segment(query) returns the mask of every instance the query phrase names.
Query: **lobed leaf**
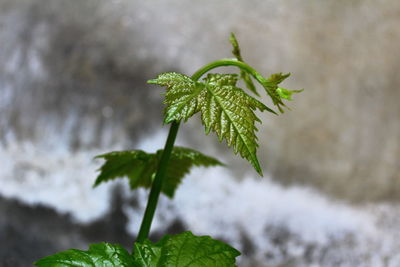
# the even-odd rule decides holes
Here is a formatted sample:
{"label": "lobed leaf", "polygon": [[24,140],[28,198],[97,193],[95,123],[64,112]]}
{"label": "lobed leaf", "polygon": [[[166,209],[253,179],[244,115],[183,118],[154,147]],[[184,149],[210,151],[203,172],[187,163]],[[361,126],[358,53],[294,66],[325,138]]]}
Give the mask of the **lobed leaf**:
{"label": "lobed leaf", "polygon": [[[94,187],[103,182],[106,182],[121,177],[128,177],[131,189],[135,189],[141,187],[150,188],[160,160],[161,156],[163,150],[159,150],[155,153],[147,153],[141,150],[133,150],[129,151],[125,151],[113,152],[97,156],[96,158],[103,158],[107,161],[100,167],[100,173],[95,182]],[[188,174],[193,166],[202,166],[207,167],[220,165],[224,165],[214,158],[205,155],[195,150],[182,147],[174,147],[172,151],[170,161],[167,168],[166,175],[162,188],[162,192],[172,199],[177,188],[186,174]]]}
{"label": "lobed leaf", "polygon": [[259,174],[262,175],[262,171],[256,155],[256,151],[258,146],[256,134],[257,128],[254,126],[256,121],[261,122],[254,112],[257,108],[262,111],[267,110],[266,106],[259,101],[245,93],[243,90],[235,86],[237,80],[237,76],[232,74],[208,74],[205,79],[206,89],[203,95],[201,109],[202,117],[202,121],[205,126],[206,134],[212,130],[216,133],[221,142],[224,138],[228,145],[233,147],[235,154],[239,153],[244,158],[248,160]]}
{"label": "lobed leaf", "polygon": [[[271,75],[267,80],[267,81],[263,86],[268,94],[271,98],[273,102],[278,108],[282,114],[284,112],[282,106],[286,108],[286,106],[281,99],[292,100],[290,96],[294,93],[298,93],[304,90],[288,90],[277,86],[282,82],[288,77],[290,76],[290,73],[286,74],[278,73]],[[249,73],[241,69],[240,74],[241,77],[244,81],[248,89],[250,90],[258,96],[259,96],[258,92],[257,92],[253,82]],[[232,52],[239,61],[244,62],[243,58],[242,58],[238,42],[234,34],[231,32],[230,41],[233,47],[233,51]],[[272,110],[267,110],[273,113],[276,113]]]}
{"label": "lobed leaf", "polygon": [[89,251],[84,251],[73,249],[67,250],[41,259],[34,263],[37,267],[99,267],[118,266],[123,267],[142,266],[140,265],[135,265],[133,257],[121,246],[117,244],[113,245],[108,243],[90,244]]}
{"label": "lobed leaf", "polygon": [[[249,161],[260,175],[262,175],[262,171],[256,155],[256,151],[258,146],[256,132],[255,122],[261,122],[255,114],[254,111],[258,109],[259,111],[270,110],[264,104],[247,94],[241,89],[235,86],[238,80],[237,74],[209,74],[204,78],[204,82],[189,81],[190,78],[184,75],[171,74],[171,75],[164,73],[151,82],[167,87],[164,103],[167,105],[165,111],[165,122],[169,123],[176,120],[186,120],[200,110],[202,122],[205,126],[205,130],[207,134],[212,130],[216,133],[220,141],[225,140],[229,146],[233,147],[235,154],[239,153],[241,156]],[[176,86],[174,83],[176,78]]]}
{"label": "lobed leaf", "polygon": [[208,236],[196,236],[189,232],[185,232],[174,236],[166,236],[160,241],[154,244],[149,241],[146,241],[142,243],[135,243],[134,252],[135,261],[143,264],[137,266],[150,267],[156,266],[165,267],[202,267],[206,266],[211,267],[228,267],[235,266],[235,258],[240,255],[240,252],[228,245],[220,241],[215,240]]}
{"label": "lobed leaf", "polygon": [[172,236],[168,235],[163,238],[157,243],[153,243],[147,240],[142,243],[135,243],[132,256],[124,248],[117,244],[102,243],[90,245],[89,250],[85,251],[74,249],[67,250],[41,259],[34,263],[37,267],[123,267],[201,267],[205,266],[212,267],[230,267],[235,266],[235,258],[240,255],[240,252],[228,245],[220,241],[215,240],[208,236],[196,236],[189,232],[185,232],[180,234]]}
{"label": "lobed leaf", "polygon": [[96,158],[101,158],[105,159],[105,163],[99,169],[100,173],[95,181],[94,186],[98,186],[100,183],[109,181],[121,177],[128,176],[130,187],[133,189],[140,187],[145,187],[147,188],[151,186],[152,182],[151,178],[152,170],[155,169],[157,164],[156,159],[153,154],[149,154],[141,150],[133,150],[129,151],[117,151],[97,156]]}

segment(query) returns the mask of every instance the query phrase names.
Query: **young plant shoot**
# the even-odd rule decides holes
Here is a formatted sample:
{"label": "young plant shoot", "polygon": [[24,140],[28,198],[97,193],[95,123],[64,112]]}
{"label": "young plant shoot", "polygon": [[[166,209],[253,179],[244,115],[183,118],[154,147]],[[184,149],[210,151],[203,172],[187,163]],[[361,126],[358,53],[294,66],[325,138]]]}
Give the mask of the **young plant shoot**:
{"label": "young plant shoot", "polygon": [[[207,167],[223,165],[220,161],[193,149],[173,146],[181,122],[185,122],[195,114],[200,112],[206,135],[212,131],[218,136],[219,141],[225,140],[227,145],[232,148],[234,153],[239,155],[250,163],[261,177],[262,169],[257,156],[258,143],[256,134],[257,130],[256,123],[262,123],[255,113],[255,111],[278,113],[257,99],[260,95],[255,86],[253,80],[260,84],[280,113],[284,113],[284,100],[291,100],[292,94],[302,90],[289,90],[279,86],[290,74],[276,73],[267,78],[263,76],[253,68],[244,62],[235,35],[231,34],[230,41],[233,46],[234,59],[221,59],[207,64],[190,76],[174,72],[164,73],[147,82],[165,87],[165,111],[164,124],[170,124],[170,131],[164,147],[155,153],[149,153],[139,150],[113,152],[97,156],[105,160],[94,186],[118,178],[127,177],[132,190],[142,187],[151,189],[139,232],[131,253],[118,244],[100,243],[91,245],[87,251],[71,249],[38,260],[35,265],[41,267],[79,267],[98,267],[109,266],[144,267],[169,266],[173,267],[235,266],[236,258],[241,252],[224,243],[207,236],[195,236],[190,231],[175,235],[165,235],[157,244],[147,240],[160,194],[161,192],[172,199],[181,181],[194,165]],[[228,74],[208,73],[213,69],[225,66],[235,66],[240,70],[239,74]],[[250,94],[236,85],[239,79],[243,80]]]}

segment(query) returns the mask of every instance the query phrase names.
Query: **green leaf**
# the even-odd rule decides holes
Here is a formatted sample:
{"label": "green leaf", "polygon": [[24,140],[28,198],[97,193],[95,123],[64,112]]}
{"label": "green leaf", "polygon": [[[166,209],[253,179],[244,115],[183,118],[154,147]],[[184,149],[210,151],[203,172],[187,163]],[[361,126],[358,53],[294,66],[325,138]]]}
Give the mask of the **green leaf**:
{"label": "green leaf", "polygon": [[154,244],[149,241],[150,240],[146,240],[142,243],[137,243],[137,241],[134,245],[133,256],[136,263],[138,267],[145,267],[160,266],[159,262],[161,257],[162,248],[163,240],[158,243]]}
{"label": "green leaf", "polygon": [[134,243],[133,255],[130,255],[124,248],[117,244],[102,243],[90,245],[89,250],[85,251],[74,249],[67,250],[41,259],[34,263],[37,267],[124,267],[201,267],[205,266],[212,267],[228,267],[235,266],[235,258],[240,255],[240,252],[228,245],[220,241],[215,240],[208,236],[196,236],[189,232],[184,233],[172,236],[168,235],[163,238],[157,243],[153,243],[147,240],[142,243]]}
{"label": "green leaf", "polygon": [[291,99],[292,94],[297,93],[299,93],[303,91],[304,90],[290,90],[280,87],[278,87],[277,90],[276,90],[280,97],[290,101],[292,101],[292,97]]}
{"label": "green leaf", "polygon": [[153,171],[157,166],[156,158],[153,154],[149,154],[141,150],[132,150],[130,151],[117,151],[97,156],[96,158],[102,158],[106,160],[104,164],[99,168],[100,173],[95,182],[94,186],[96,186],[103,182],[109,181],[117,178],[126,176],[129,177],[130,187],[133,189],[140,187],[150,187],[152,183],[151,176]]}
{"label": "green leaf", "polygon": [[[94,187],[101,183],[121,177],[128,177],[131,189],[135,189],[141,187],[150,188],[160,160],[161,156],[163,150],[159,150],[155,153],[147,153],[141,150],[133,150],[129,151],[125,151],[113,152],[97,156],[96,158],[103,158],[107,161],[100,167],[100,173],[95,182]],[[207,167],[211,166],[224,165],[214,158],[205,155],[192,149],[181,147],[174,147],[172,151],[170,161],[168,165],[165,179],[162,188],[162,192],[169,197],[172,198],[178,186],[186,174],[188,174],[193,166],[202,166]]]}
{"label": "green leaf", "polygon": [[260,175],[262,175],[262,171],[256,155],[256,151],[258,146],[256,134],[257,129],[255,126],[255,121],[261,122],[254,112],[257,108],[262,111],[267,109],[266,106],[254,98],[251,97],[241,89],[235,86],[237,80],[236,75],[222,74],[208,74],[205,80],[207,90],[204,90],[203,99],[201,103],[202,120],[207,134],[212,130],[216,133],[221,142],[224,138],[228,145],[233,147],[235,154],[240,153],[241,156],[249,161]]}
{"label": "green leaf", "polygon": [[162,86],[166,86],[168,89],[166,97],[164,104],[168,104],[165,110],[166,115],[164,119],[164,123],[169,123],[173,121],[178,121],[182,120],[186,121],[194,114],[199,111],[199,100],[198,96],[202,91],[204,86],[200,83],[195,82],[189,77],[185,75],[173,72],[160,74],[156,79],[147,81],[148,83],[155,84]]}
{"label": "green leaf", "polygon": [[34,263],[37,267],[106,267],[110,266],[127,267],[196,267],[204,266],[214,267],[226,267],[235,266],[235,258],[240,255],[240,252],[228,245],[220,241],[215,240],[208,236],[196,236],[189,232],[184,233],[172,236],[168,235],[155,244],[147,240],[142,243],[134,243],[133,255],[130,255],[124,248],[117,244],[102,243],[90,245],[89,250],[85,251],[74,249],[67,250],[41,259]]}
{"label": "green leaf", "polygon": [[[250,75],[245,71],[243,70],[240,71],[240,76],[243,80],[244,81],[247,88],[251,91],[258,96],[260,96],[259,95],[253,82]],[[244,62],[244,61],[241,55],[241,51],[237,40],[233,32],[232,34],[231,32],[230,41],[233,47],[232,53],[239,61]]]}
{"label": "green leaf", "polygon": [[281,73],[274,73],[276,74],[272,74],[268,79],[268,81],[274,83],[276,85],[280,84],[282,82],[290,76],[290,73],[285,74]]}
{"label": "green leaf", "polygon": [[124,248],[117,244],[102,243],[90,245],[89,250],[85,251],[74,249],[67,250],[41,259],[34,263],[37,267],[107,267],[111,266],[126,267],[196,267],[204,266],[214,267],[226,267],[235,266],[235,258],[240,255],[240,252],[228,245],[220,241],[215,240],[208,236],[196,236],[189,232],[184,233],[172,236],[168,235],[155,244],[147,240],[142,243],[134,243],[133,255],[130,255]]}
{"label": "green leaf", "polygon": [[290,73],[286,74],[279,73],[273,74],[272,74],[263,85],[267,93],[271,98],[273,102],[278,108],[281,113],[285,113],[282,107],[286,107],[282,99],[291,100],[291,95],[294,93],[299,93],[303,91],[304,90],[290,90],[280,87],[279,88],[279,84],[285,80],[286,78],[290,76]]}
{"label": "green leaf", "polygon": [[[183,179],[190,171],[193,166],[200,167],[223,166],[225,165],[213,157],[207,156],[195,150],[187,148],[181,147],[174,147],[169,162],[167,169],[165,180],[162,190],[166,195],[172,198],[177,188]],[[157,151],[158,159],[161,159],[162,150]]]}
{"label": "green leaf", "polygon": [[235,258],[240,255],[240,252],[228,245],[220,241],[215,240],[208,236],[196,236],[189,232],[185,232],[174,236],[166,236],[160,241],[154,244],[149,241],[145,241],[144,243],[135,243],[134,254],[135,261],[141,264],[137,267],[154,267],[158,266],[163,267],[228,267],[235,266]]}
{"label": "green leaf", "polygon": [[84,251],[73,249],[67,250],[41,259],[34,263],[36,266],[43,267],[102,267],[115,266],[128,267],[137,266],[134,262],[133,258],[124,248],[117,244],[113,245],[108,243],[91,244],[88,251]]}
{"label": "green leaf", "polygon": [[261,122],[255,114],[254,111],[258,109],[259,111],[270,110],[264,104],[252,97],[236,86],[238,78],[237,74],[208,74],[203,82],[189,81],[190,78],[184,75],[174,73],[170,75],[164,73],[151,82],[164,86],[167,86],[167,90],[164,103],[167,105],[165,111],[165,122],[169,123],[176,120],[186,120],[199,111],[201,112],[201,118],[207,134],[212,130],[216,133],[220,141],[226,140],[228,146],[232,146],[235,154],[239,153],[241,156],[249,161],[260,175],[262,175],[262,171],[256,155],[256,151],[258,146],[256,132],[255,122]]}

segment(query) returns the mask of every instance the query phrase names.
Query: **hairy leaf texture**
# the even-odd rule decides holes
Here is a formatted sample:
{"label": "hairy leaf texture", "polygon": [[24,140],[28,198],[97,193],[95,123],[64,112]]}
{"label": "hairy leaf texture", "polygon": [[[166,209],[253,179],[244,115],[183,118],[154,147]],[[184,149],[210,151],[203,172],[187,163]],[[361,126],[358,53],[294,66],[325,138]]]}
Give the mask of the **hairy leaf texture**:
{"label": "hairy leaf texture", "polygon": [[201,111],[201,118],[207,134],[212,130],[216,133],[220,141],[225,140],[229,146],[233,147],[235,154],[239,153],[241,156],[249,161],[260,175],[262,175],[262,171],[256,155],[257,146],[258,147],[255,122],[261,122],[255,114],[254,111],[258,109],[259,111],[270,110],[264,104],[252,97],[236,86],[238,78],[237,74],[209,74],[204,78],[204,82],[195,82],[185,75],[176,73],[165,73],[160,75],[157,79],[151,81],[151,83],[167,86],[167,90],[164,103],[167,105],[165,111],[165,122],[169,123],[176,120],[184,120],[185,121],[197,112]]}
{"label": "hairy leaf texture", "polygon": [[[147,153],[141,150],[132,150],[128,151],[123,151],[113,152],[97,156],[97,158],[103,158],[107,161],[100,167],[100,173],[95,182],[94,187],[103,182],[115,179],[119,177],[128,177],[131,189],[135,189],[141,187],[150,188],[158,166],[161,156],[163,150],[159,150],[155,153]],[[181,147],[174,147],[170,158],[162,188],[162,192],[172,199],[176,190],[184,176],[189,173],[192,166],[202,166],[207,167],[211,166],[224,165],[214,158],[205,155],[192,149]]]}
{"label": "hairy leaf texture", "polygon": [[159,242],[155,243],[146,240],[142,243],[135,242],[132,256],[123,247],[117,244],[100,243],[91,245],[88,251],[73,249],[67,250],[41,259],[34,263],[37,267],[107,267],[111,266],[120,267],[201,267],[205,266],[212,267],[230,267],[235,266],[235,258],[240,255],[240,252],[228,245],[220,241],[215,240],[208,236],[196,236],[189,232],[185,232],[177,235],[168,235],[162,238]]}
{"label": "hairy leaf texture", "polygon": [[[250,75],[245,71],[243,70],[240,71],[240,76],[243,80],[247,88],[251,91],[258,96],[260,96],[259,95],[253,82]],[[233,32],[232,34],[231,32],[230,41],[233,47],[232,53],[236,58],[238,60],[242,62],[244,62],[244,61],[241,55],[241,51],[237,40]]]}
{"label": "hairy leaf texture", "polygon": [[91,244],[88,251],[83,251],[75,249],[67,250],[41,259],[34,263],[37,267],[98,267],[119,266],[124,267],[141,266],[143,265],[136,265],[132,256],[121,246],[117,244],[115,245],[107,243]]}
{"label": "hairy leaf texture", "polygon": [[208,236],[196,236],[189,232],[185,232],[174,236],[165,236],[162,240],[155,244],[148,241],[141,243],[135,243],[134,254],[135,262],[139,262],[142,264],[136,266],[143,266],[150,267],[154,266],[167,267],[230,267],[235,266],[235,258],[240,255],[240,252],[221,241],[215,240]]}
{"label": "hairy leaf texture", "polygon": [[162,250],[163,245],[164,245],[166,239],[170,237],[171,236],[167,236],[155,244],[148,240],[143,241],[145,242],[140,243],[136,242],[134,245],[133,252],[133,256],[136,264],[135,267],[143,267],[162,266],[162,263],[160,261]]}
{"label": "hairy leaf texture", "polygon": [[266,106],[259,101],[245,93],[243,90],[235,86],[237,81],[237,76],[232,74],[208,74],[205,79],[206,89],[202,95],[201,107],[202,119],[207,134],[211,130],[215,131],[221,142],[224,138],[228,145],[233,147],[235,155],[237,152],[244,158],[249,160],[259,174],[262,175],[261,168],[256,155],[256,151],[258,146],[256,134],[257,129],[255,126],[255,121],[261,122],[253,112],[257,109],[263,111],[267,109]]}
{"label": "hairy leaf texture", "polygon": [[166,97],[164,103],[166,105],[164,123],[169,123],[173,121],[178,121],[182,120],[186,121],[194,114],[199,111],[199,94],[204,90],[204,85],[201,83],[193,81],[191,78],[185,75],[173,72],[160,74],[156,79],[147,81],[149,83],[167,87]]}
{"label": "hairy leaf texture", "polygon": [[171,235],[164,236],[159,242],[153,243],[147,240],[141,243],[135,242],[132,255],[127,252],[123,247],[117,244],[102,243],[90,245],[89,250],[85,251],[74,249],[67,250],[41,259],[34,263],[37,267],[107,267],[111,266],[120,267],[201,267],[205,266],[212,267],[230,267],[235,266],[235,258],[240,255],[240,252],[228,245],[220,241],[215,240],[208,236],[196,236],[189,232],[185,232],[180,234],[171,236]]}

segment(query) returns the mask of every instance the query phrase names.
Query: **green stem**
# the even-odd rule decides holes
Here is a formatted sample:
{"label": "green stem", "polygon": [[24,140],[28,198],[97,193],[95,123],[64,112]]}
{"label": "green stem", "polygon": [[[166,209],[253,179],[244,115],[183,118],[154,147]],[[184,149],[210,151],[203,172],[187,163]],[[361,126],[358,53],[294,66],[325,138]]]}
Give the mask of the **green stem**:
{"label": "green stem", "polygon": [[[168,165],[180,123],[175,121],[171,125],[166,143],[163,151],[161,157],[157,172],[154,179],[151,189],[148,201],[138,235],[136,242],[141,243],[148,237],[160,194]],[[212,69],[223,66],[236,66],[250,73],[256,80],[262,84],[268,84],[269,82],[253,68],[245,63],[232,59],[222,59],[210,63],[204,66],[194,73],[191,78],[195,81],[201,78],[204,74]]]}
{"label": "green stem", "polygon": [[247,64],[243,62],[239,61],[235,59],[221,59],[212,62],[204,66],[192,75],[192,79],[194,80],[198,80],[204,74],[212,69],[223,66],[236,66],[252,75],[260,84],[264,86],[269,84],[273,85],[272,84],[253,68]]}
{"label": "green stem", "polygon": [[172,122],[169,133],[160,161],[157,172],[152,185],[147,205],[143,219],[141,225],[138,236],[136,242],[143,242],[148,236],[158,201],[162,186],[162,183],[164,179],[168,164],[170,156],[172,151],[179,127],[180,123],[178,122]]}

